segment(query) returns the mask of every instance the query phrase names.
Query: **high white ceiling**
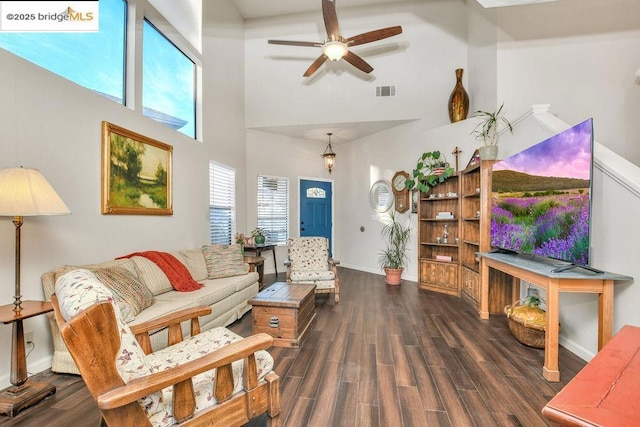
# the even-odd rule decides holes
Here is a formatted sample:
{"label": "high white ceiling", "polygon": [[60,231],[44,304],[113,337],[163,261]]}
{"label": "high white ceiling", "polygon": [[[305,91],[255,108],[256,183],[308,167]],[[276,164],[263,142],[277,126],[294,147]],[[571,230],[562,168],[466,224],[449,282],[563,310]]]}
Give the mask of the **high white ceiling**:
{"label": "high white ceiling", "polygon": [[[321,0],[233,0],[241,14],[246,19],[253,19],[292,14],[319,11],[321,10]],[[414,0],[336,0],[336,8],[346,8],[367,6],[378,4],[406,3]],[[476,0],[483,6],[487,8],[494,7],[511,6],[534,3],[547,2],[556,0]]]}
{"label": "high white ceiling", "polygon": [[[326,132],[333,132],[333,142],[338,144],[354,140],[406,123],[406,121],[380,121],[378,122],[343,123],[328,123],[315,125],[301,124],[297,126],[275,127],[264,127],[257,130],[308,140],[319,140],[323,141],[327,139]],[[321,0],[233,0],[237,8],[244,19],[250,20],[295,14],[317,12],[321,21]],[[341,9],[360,7],[365,7],[378,4],[394,4],[422,1],[428,2],[436,0],[335,0],[339,17]],[[510,6],[556,0],[476,0],[485,7],[493,7]]]}
{"label": "high white ceiling", "polygon": [[[241,14],[246,19],[252,19],[286,15],[291,14],[321,11],[321,0],[233,0]],[[336,0],[336,8],[345,8],[371,5],[376,4],[405,2],[408,0]]]}

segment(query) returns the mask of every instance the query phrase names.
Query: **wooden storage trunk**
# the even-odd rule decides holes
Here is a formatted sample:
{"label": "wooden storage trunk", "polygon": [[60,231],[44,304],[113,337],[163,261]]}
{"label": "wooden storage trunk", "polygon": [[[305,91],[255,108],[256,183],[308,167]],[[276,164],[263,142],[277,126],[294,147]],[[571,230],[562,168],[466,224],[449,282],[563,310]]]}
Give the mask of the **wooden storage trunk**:
{"label": "wooden storage trunk", "polygon": [[301,340],[309,328],[315,316],[315,285],[297,284],[289,284],[282,282],[277,282],[262,291],[247,302],[252,305],[253,333],[267,333],[274,338],[274,346],[298,348]]}

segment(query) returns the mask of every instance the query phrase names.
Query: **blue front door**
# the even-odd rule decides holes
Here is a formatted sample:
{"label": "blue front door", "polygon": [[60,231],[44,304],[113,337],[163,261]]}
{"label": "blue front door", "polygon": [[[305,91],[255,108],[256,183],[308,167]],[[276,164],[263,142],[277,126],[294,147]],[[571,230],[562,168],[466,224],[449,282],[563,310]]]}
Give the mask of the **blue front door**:
{"label": "blue front door", "polygon": [[300,180],[300,236],[321,236],[329,239],[329,253],[332,257],[332,243],[331,239],[332,231],[332,182],[307,180]]}

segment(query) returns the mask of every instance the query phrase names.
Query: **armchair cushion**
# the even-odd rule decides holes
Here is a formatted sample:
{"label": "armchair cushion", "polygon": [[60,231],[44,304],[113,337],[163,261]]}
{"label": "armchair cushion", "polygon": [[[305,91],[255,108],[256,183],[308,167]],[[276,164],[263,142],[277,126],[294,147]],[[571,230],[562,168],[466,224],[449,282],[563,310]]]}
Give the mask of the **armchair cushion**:
{"label": "armchair cushion", "polygon": [[289,244],[288,253],[291,271],[326,271],[330,269],[327,261],[329,257],[328,252],[327,239],[320,237],[308,237],[304,238],[293,238],[289,239]]}
{"label": "armchair cushion", "polygon": [[332,281],[335,279],[335,275],[334,271],[299,271],[293,270],[290,274],[290,278],[292,282],[300,283],[306,281]]}
{"label": "armchair cushion", "polygon": [[[217,327],[202,333],[166,348],[147,355],[147,362],[151,365],[154,372],[158,372],[178,366],[184,363],[210,353],[215,350],[242,339],[242,337],[223,327]],[[193,382],[196,398],[196,411],[217,404],[213,391],[213,387],[216,370],[211,370],[194,377]],[[255,357],[259,382],[263,380],[266,375],[272,371],[274,363],[272,356],[266,351],[260,350],[255,353]],[[234,394],[243,390],[243,376],[244,364],[243,360],[237,360],[232,363]],[[167,413],[171,415],[171,387],[163,390]]]}
{"label": "armchair cushion", "polygon": [[[120,348],[116,362],[116,367],[122,379],[125,383],[134,378],[138,378],[155,372],[147,361],[144,353],[130,329],[123,320],[110,290],[100,282],[96,276],[89,270],[81,269],[72,271],[61,276],[56,280],[55,289],[59,300],[62,317],[67,321],[94,304],[102,302],[110,302],[114,307],[115,316],[120,335]],[[164,412],[165,408],[162,393],[157,392],[142,399],[138,402],[150,418],[155,414]]]}
{"label": "armchair cushion", "polygon": [[327,238],[323,237],[295,237],[288,239],[288,258],[285,262],[287,269],[287,274],[286,278],[288,283],[312,284],[316,286],[315,293],[333,293],[336,303],[339,302],[339,281],[336,267],[340,262],[329,257],[329,242]]}

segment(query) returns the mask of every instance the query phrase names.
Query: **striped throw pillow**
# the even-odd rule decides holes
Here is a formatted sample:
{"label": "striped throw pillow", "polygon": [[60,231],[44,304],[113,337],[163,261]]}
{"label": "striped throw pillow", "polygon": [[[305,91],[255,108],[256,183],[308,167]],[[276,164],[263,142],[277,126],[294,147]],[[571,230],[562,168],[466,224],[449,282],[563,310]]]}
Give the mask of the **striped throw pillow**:
{"label": "striped throw pillow", "polygon": [[208,279],[213,279],[246,274],[248,271],[248,266],[245,262],[240,245],[204,245],[202,249],[207,267]]}

